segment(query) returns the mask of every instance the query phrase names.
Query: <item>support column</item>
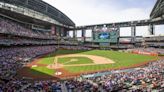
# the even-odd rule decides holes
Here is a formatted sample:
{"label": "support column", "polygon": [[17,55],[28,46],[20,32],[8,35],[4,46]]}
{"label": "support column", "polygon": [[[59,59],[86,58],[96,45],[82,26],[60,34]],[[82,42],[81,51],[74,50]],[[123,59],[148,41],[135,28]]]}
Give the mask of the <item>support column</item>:
{"label": "support column", "polygon": [[91,39],[92,37],[92,45],[94,45],[94,37],[95,39],[94,34],[94,30],[95,32],[94,28],[90,29],[93,31],[91,32],[92,36]]}
{"label": "support column", "polygon": [[136,26],[132,26],[131,29],[131,38],[132,36],[131,42],[134,43],[135,43],[136,39]]}
{"label": "support column", "polygon": [[69,32],[70,34],[70,31],[66,31],[66,36],[69,37],[70,37]]}
{"label": "support column", "polygon": [[62,29],[63,28],[59,27],[59,36],[62,37]]}
{"label": "support column", "polygon": [[82,29],[82,37],[85,43],[86,37],[86,30],[84,29]]}
{"label": "support column", "polygon": [[92,36],[91,34],[92,42],[94,39],[94,29],[90,29],[92,30],[91,32]]}
{"label": "support column", "polygon": [[148,32],[149,30],[149,35],[155,35],[154,29],[155,29],[154,25],[152,24],[149,25],[149,29]]}
{"label": "support column", "polygon": [[67,31],[65,27],[63,33],[64,33],[64,37],[67,37]]}
{"label": "support column", "polygon": [[77,36],[77,31],[75,30],[73,30],[73,38],[76,38]]}
{"label": "support column", "polygon": [[118,30],[117,34],[118,32],[117,36],[118,34],[117,43],[118,47],[120,44],[120,27],[117,27],[117,32]]}

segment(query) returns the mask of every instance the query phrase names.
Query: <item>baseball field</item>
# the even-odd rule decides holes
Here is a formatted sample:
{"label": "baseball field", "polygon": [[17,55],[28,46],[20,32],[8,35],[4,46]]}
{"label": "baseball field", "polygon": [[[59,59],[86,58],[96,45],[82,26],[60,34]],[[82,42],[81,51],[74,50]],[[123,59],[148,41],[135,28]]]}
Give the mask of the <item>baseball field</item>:
{"label": "baseball field", "polygon": [[26,66],[26,69],[23,69],[21,70],[27,73],[22,73],[21,71],[21,75],[24,76],[30,77],[32,76],[36,78],[42,76],[46,75],[58,77],[67,77],[75,75],[79,75],[85,73],[89,73],[93,72],[109,70],[118,69],[122,69],[136,67],[144,65],[151,61],[156,60],[159,58],[157,56],[153,56],[141,55],[129,53],[115,51],[97,50],[86,51],[82,50],[58,50],[58,51],[42,57],[34,61]]}

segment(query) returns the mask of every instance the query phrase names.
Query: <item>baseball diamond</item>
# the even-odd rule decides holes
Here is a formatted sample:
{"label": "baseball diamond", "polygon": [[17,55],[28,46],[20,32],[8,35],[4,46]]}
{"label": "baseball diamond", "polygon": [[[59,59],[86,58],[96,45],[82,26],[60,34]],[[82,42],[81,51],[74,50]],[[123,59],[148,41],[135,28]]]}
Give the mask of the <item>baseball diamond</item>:
{"label": "baseball diamond", "polygon": [[[58,50],[58,51],[54,53],[43,57],[33,61],[33,62],[27,65],[27,67],[30,67],[25,71],[30,71],[26,77],[30,77],[34,75],[37,75],[34,71],[39,71],[43,73],[43,74],[38,74],[38,75],[38,77],[34,77],[34,79],[36,78],[37,80],[40,76],[44,76],[44,73],[47,74],[52,75],[56,77],[62,78],[65,78],[76,75],[76,76],[80,76],[80,74],[87,73],[102,71],[115,69],[119,69],[130,68],[145,65],[150,62],[157,60],[159,58],[156,56],[141,55],[135,54],[122,52],[114,51],[96,50],[85,51],[85,50],[74,51],[70,50]],[[55,73],[56,72],[60,72],[63,74],[55,76]],[[20,71],[20,75],[23,76],[25,76],[21,73],[24,71],[26,70],[22,70],[22,72]]]}

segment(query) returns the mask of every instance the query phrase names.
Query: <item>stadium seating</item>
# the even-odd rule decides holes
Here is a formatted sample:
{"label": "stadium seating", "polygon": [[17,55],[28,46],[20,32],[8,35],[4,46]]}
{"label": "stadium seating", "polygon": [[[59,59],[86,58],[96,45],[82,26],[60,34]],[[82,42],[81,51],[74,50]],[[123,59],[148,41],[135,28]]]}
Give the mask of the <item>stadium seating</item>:
{"label": "stadium seating", "polygon": [[71,46],[67,45],[69,46],[65,45],[60,46],[61,49],[72,50],[92,50],[92,48],[81,46]]}
{"label": "stadium seating", "polygon": [[42,45],[53,44],[57,44],[57,41],[53,40],[44,40],[40,39],[42,40],[34,39],[29,39],[25,38],[27,39],[23,38],[18,39],[20,38],[14,39],[15,38],[10,39],[12,38],[3,38],[1,39],[0,40],[0,45],[2,45],[6,46],[4,45],[11,46],[9,45],[13,46],[12,45],[18,46],[16,45]]}
{"label": "stadium seating", "polygon": [[24,27],[17,23],[10,20],[4,19],[1,18],[0,21],[0,33],[3,34],[8,34],[12,35],[21,36],[35,38],[51,39],[55,39],[53,38],[55,37],[49,34],[38,31],[34,30],[36,31],[34,31],[30,29],[28,29]]}
{"label": "stadium seating", "polygon": [[153,91],[162,92],[164,88],[164,80],[163,76],[164,70],[164,60],[158,60],[157,62],[153,62],[148,64],[147,66],[142,68],[130,69],[127,71],[123,70],[125,71],[120,70],[114,71],[113,70],[111,74],[105,75],[99,77],[95,77],[79,80],[81,81],[74,79],[70,80],[66,80],[63,82],[57,82],[56,80],[42,81],[36,81],[32,83],[23,79],[21,80],[16,79],[9,81],[5,86],[5,82],[4,81],[0,81],[0,91],[5,90],[6,92],[17,91],[40,92],[62,92],[63,89],[66,89],[67,92],[109,92],[113,91],[118,92],[144,92],[151,92]]}
{"label": "stadium seating", "polygon": [[29,63],[27,62],[34,58],[41,55],[48,53],[54,52],[56,48],[53,46],[36,46],[34,47],[23,47],[7,48],[1,48],[0,51],[0,78],[2,79],[9,80],[13,78],[16,74],[16,71],[21,68],[24,66],[22,65]]}
{"label": "stadium seating", "polygon": [[163,76],[162,76],[164,72],[163,68],[164,64],[164,61],[162,60],[158,60],[157,62],[149,63],[149,65],[143,68],[133,69],[131,69],[125,72],[121,72],[121,70],[115,71],[113,71],[113,73],[109,75],[105,75],[98,77],[90,78],[82,80],[83,81],[71,80],[66,82],[66,86],[68,90],[72,90],[72,92],[77,91],[80,89],[81,89],[81,92],[89,91],[90,92],[112,92],[110,91],[119,92],[144,92],[142,91],[149,92],[155,91],[160,92],[162,92],[164,88],[164,81]]}

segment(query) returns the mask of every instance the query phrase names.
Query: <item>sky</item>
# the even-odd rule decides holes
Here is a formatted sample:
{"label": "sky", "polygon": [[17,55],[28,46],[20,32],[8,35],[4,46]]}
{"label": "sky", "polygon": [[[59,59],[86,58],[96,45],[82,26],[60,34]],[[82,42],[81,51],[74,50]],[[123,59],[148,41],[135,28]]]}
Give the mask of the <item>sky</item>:
{"label": "sky", "polygon": [[[50,4],[58,9],[68,16],[69,18],[75,22],[76,26],[89,25],[95,24],[108,23],[119,22],[136,20],[149,19],[151,11],[154,6],[156,2],[156,0],[42,0]],[[146,33],[142,32],[137,33],[140,35],[144,35]],[[144,27],[143,28],[139,28],[140,30],[144,30],[148,28]],[[158,29],[158,30],[163,28],[164,30],[164,27],[160,28],[159,26]],[[162,31],[159,31],[158,34],[161,34]],[[163,32],[164,34],[164,31]]]}

